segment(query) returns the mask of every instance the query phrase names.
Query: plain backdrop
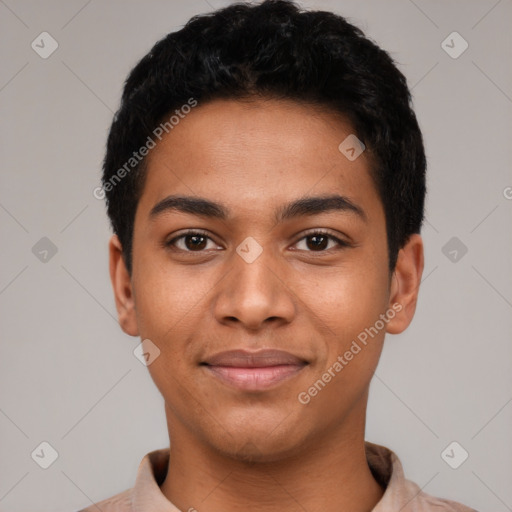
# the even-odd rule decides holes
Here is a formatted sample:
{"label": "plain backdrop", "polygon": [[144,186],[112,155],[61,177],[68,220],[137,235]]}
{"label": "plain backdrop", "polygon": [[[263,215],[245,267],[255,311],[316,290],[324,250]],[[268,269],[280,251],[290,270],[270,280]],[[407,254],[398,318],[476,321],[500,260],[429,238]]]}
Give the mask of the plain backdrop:
{"label": "plain backdrop", "polygon": [[[133,486],[140,459],[149,451],[168,446],[163,402],[146,369],[132,353],[141,340],[125,335],[118,326],[108,273],[107,246],[110,231],[103,203],[92,195],[98,185],[107,132],[128,72],[159,38],[181,27],[190,17],[231,3],[213,0],[146,1],[54,0],[0,0],[0,105],[1,155],[0,224],[1,246],[0,289],[1,325],[0,389],[0,511],[72,512]],[[346,17],[391,54],[409,81],[428,156],[427,220],[423,229],[426,263],[416,316],[410,328],[400,336],[387,336],[384,352],[371,387],[366,439],[392,448],[400,456],[407,476],[428,493],[460,501],[482,511],[512,511],[512,385],[512,281],[511,276],[512,142],[511,0],[420,0],[302,0],[301,6],[333,11]],[[48,469],[42,469],[31,454],[47,447],[47,441],[59,456]],[[440,455],[455,440],[454,458],[469,457],[455,470]],[[45,59],[31,45],[45,37],[45,52],[54,44],[44,31],[59,44],[57,50]],[[467,50],[453,58],[467,44]]]}

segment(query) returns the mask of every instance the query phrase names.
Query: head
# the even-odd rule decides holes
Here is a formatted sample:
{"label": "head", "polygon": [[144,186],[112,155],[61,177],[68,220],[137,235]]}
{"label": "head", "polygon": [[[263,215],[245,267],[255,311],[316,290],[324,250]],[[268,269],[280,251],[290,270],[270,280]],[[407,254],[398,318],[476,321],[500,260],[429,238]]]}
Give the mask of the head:
{"label": "head", "polygon": [[[339,426],[364,429],[364,413],[370,380],[377,365],[385,333],[401,333],[413,318],[423,265],[423,249],[420,235],[425,199],[425,158],[422,140],[405,79],[388,54],[342,17],[326,12],[303,12],[290,1],[270,0],[258,5],[235,4],[207,15],[193,17],[184,28],[161,39],[130,73],[124,88],[121,106],[112,123],[104,163],[103,185],[114,234],[110,242],[111,274],[121,326],[128,334],[150,340],[161,352],[148,368],[166,403],[170,431],[192,431],[199,441],[228,453],[268,460],[290,454]],[[255,351],[266,348],[287,351],[304,363],[298,373],[267,390],[239,390],[212,376],[206,363],[221,351],[236,349]]]}

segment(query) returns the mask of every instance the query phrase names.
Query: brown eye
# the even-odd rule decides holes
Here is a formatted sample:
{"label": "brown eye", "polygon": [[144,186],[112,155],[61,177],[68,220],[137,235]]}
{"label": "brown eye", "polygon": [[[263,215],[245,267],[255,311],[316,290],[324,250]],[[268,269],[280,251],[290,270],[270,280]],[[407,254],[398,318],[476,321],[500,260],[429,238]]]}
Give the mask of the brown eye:
{"label": "brown eye", "polygon": [[[164,245],[169,246],[187,252],[201,252],[208,247],[208,241],[212,241],[207,235],[200,232],[188,232],[176,237],[169,241]],[[215,248],[217,246],[214,244]]]}
{"label": "brown eye", "polygon": [[329,239],[327,236],[323,235],[312,235],[305,238],[311,243],[307,243],[308,248],[312,249],[313,250],[324,250],[328,245]]}
{"label": "brown eye", "polygon": [[184,243],[187,248],[191,250],[200,250],[205,248],[207,238],[201,235],[186,235],[184,238]]}
{"label": "brown eye", "polygon": [[[348,243],[340,239],[329,233],[319,231],[311,233],[302,238],[298,243],[305,241],[305,248],[300,248],[300,250],[304,250],[310,252],[325,252],[330,249],[335,248],[341,248],[350,246]],[[329,242],[334,242],[334,246],[329,246]]]}

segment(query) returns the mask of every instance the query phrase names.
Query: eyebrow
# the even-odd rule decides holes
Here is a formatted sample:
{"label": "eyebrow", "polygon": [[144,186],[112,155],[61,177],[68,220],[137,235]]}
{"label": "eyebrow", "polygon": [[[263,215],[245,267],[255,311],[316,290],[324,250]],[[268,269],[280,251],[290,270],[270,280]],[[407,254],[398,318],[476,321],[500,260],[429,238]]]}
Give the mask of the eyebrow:
{"label": "eyebrow", "polygon": [[[367,223],[367,216],[365,212],[361,207],[345,196],[337,195],[325,195],[327,196],[307,197],[298,199],[287,204],[277,209],[275,213],[275,221],[278,223],[294,218],[302,216],[311,216],[331,212],[346,212],[355,214]],[[204,198],[193,196],[178,196],[172,195],[165,198],[154,205],[149,214],[150,219],[153,219],[165,212],[172,211],[176,211],[197,216],[217,219],[222,220],[227,220],[230,215],[229,209],[219,203]]]}

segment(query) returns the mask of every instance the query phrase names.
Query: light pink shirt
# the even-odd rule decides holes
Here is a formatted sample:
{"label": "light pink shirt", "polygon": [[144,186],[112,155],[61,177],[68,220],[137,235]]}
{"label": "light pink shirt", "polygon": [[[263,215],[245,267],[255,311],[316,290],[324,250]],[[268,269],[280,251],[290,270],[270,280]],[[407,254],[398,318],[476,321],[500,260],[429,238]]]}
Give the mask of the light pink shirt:
{"label": "light pink shirt", "polygon": [[[425,493],[413,482],[405,479],[403,469],[400,461],[394,452],[383,446],[365,442],[365,446],[368,463],[373,474],[377,481],[385,487],[384,495],[371,512],[478,512],[473,509],[456,502],[431,496]],[[168,500],[161,491],[159,485],[164,481],[168,467],[169,455],[169,448],[154,451],[146,454],[140,463],[134,487],[80,511],[81,512],[131,512],[188,512],[181,511]]]}

